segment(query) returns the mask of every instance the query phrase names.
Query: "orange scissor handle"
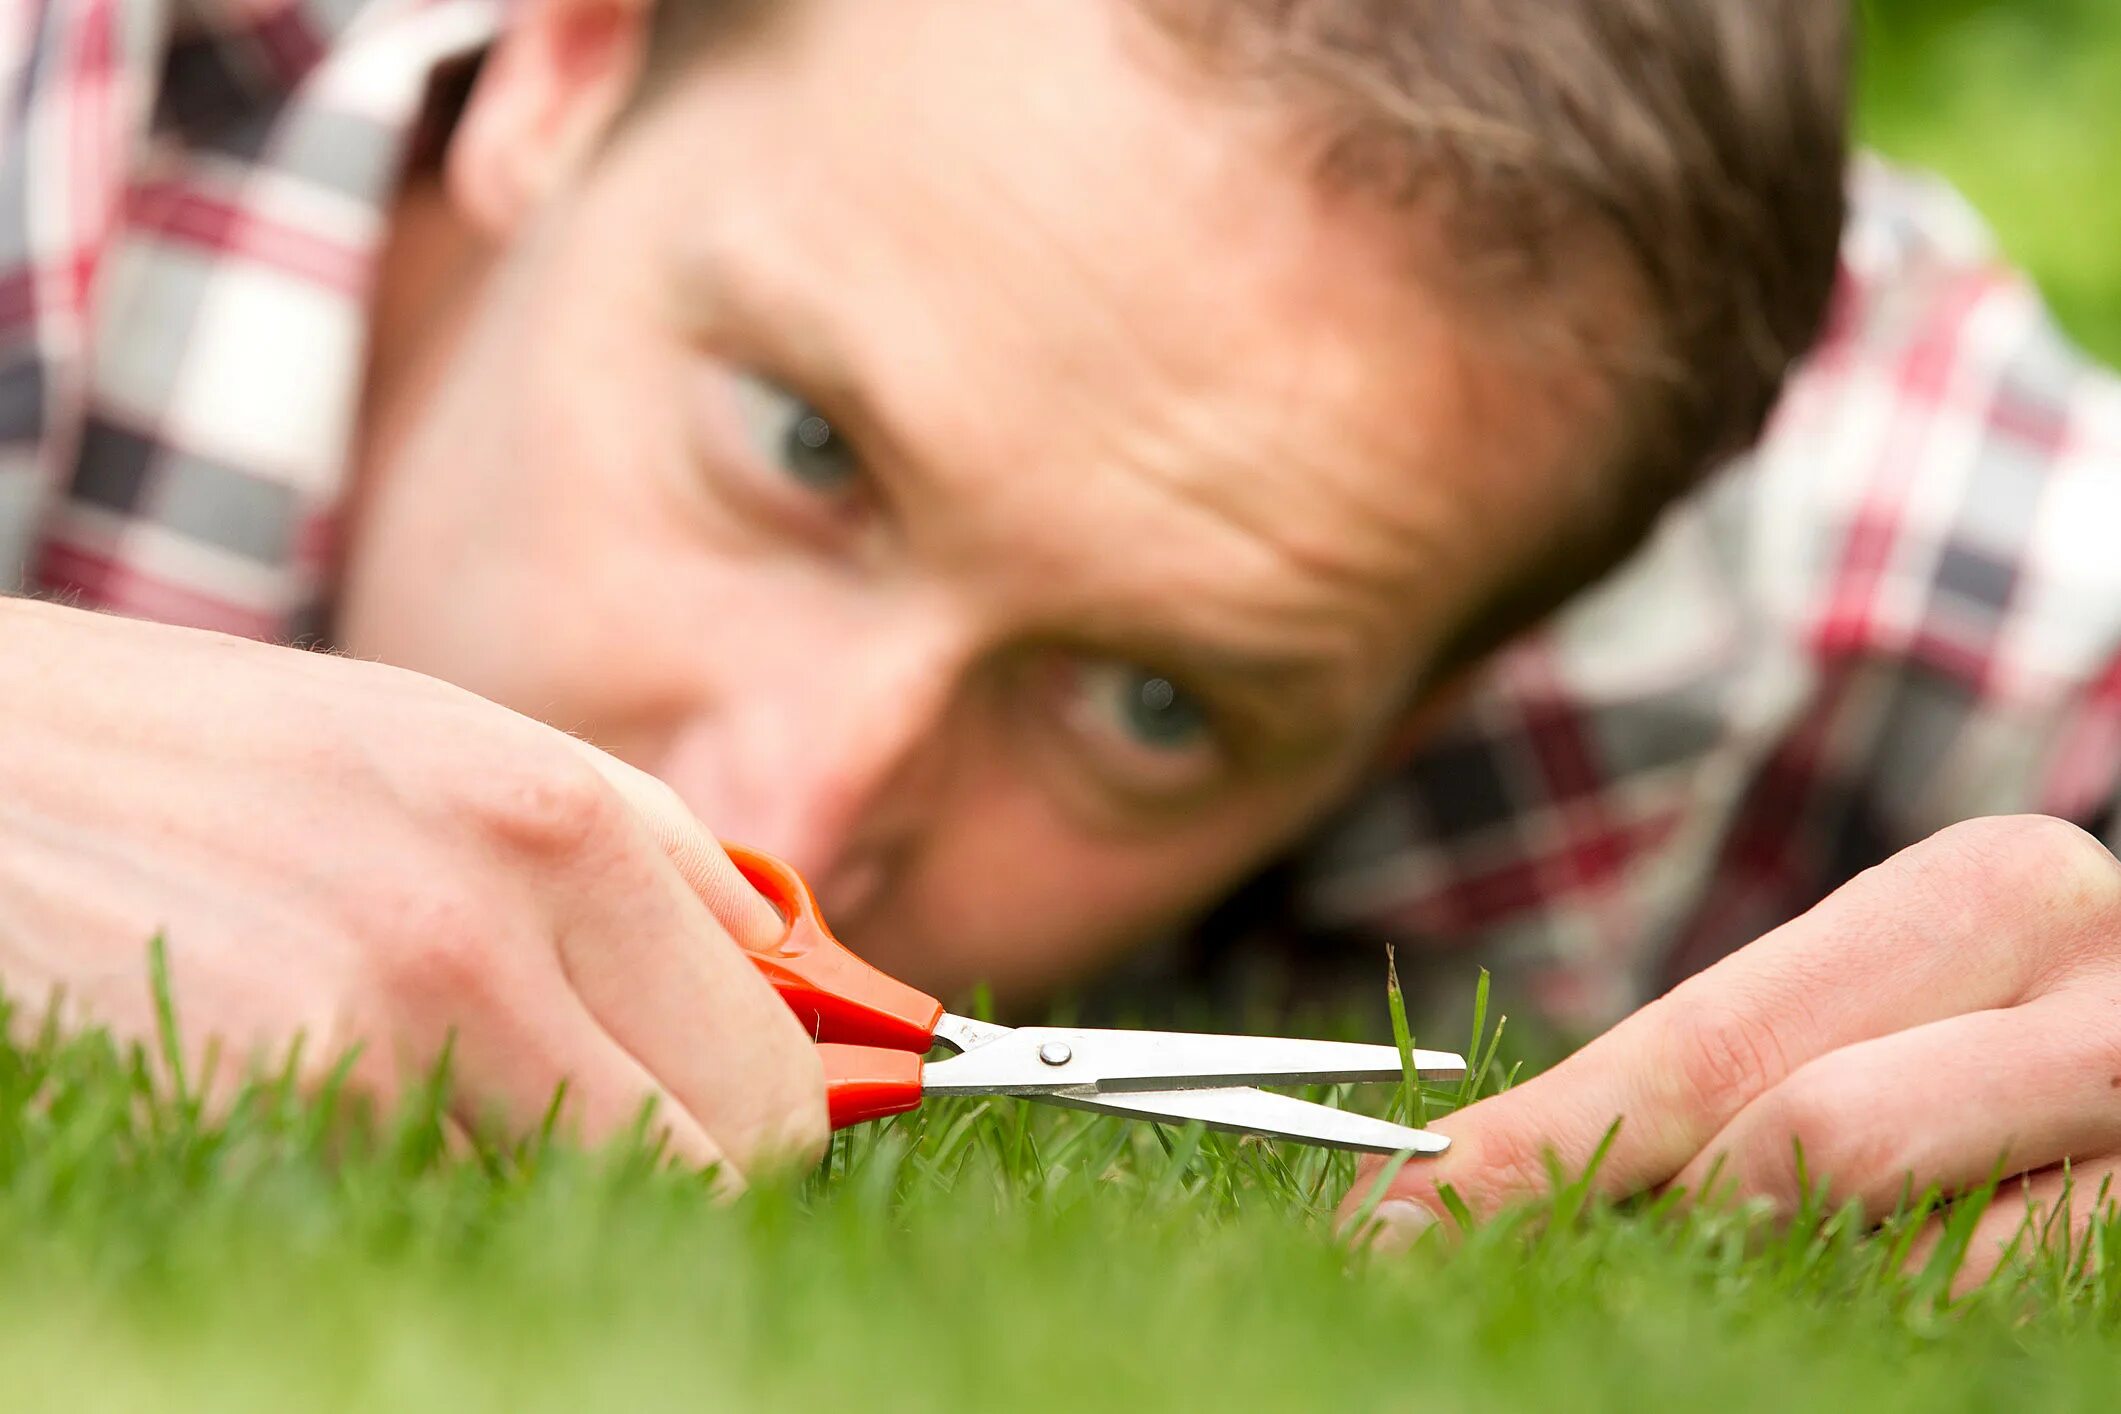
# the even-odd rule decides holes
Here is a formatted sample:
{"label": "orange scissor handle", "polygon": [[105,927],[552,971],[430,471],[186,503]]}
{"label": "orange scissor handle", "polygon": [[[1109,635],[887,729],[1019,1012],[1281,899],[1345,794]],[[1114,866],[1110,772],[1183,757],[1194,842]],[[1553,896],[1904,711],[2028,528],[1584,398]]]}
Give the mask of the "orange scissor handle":
{"label": "orange scissor handle", "polygon": [[[802,876],[770,854],[724,845],[744,877],[787,919],[787,930],[772,946],[751,951],[751,959],[816,1040],[837,1044],[827,1059],[827,1079],[831,1079],[831,1061],[850,1065],[848,1084],[870,1075],[904,1085],[906,1067],[877,1060],[857,1065],[841,1052],[858,1047],[881,1047],[911,1059],[915,1099],[896,1108],[910,1110],[921,1092],[921,1059],[935,1042],[935,1024],[942,1021],[942,1002],[866,964],[830,933]],[[883,1108],[880,1115],[898,1112]]]}
{"label": "orange scissor handle", "polygon": [[918,1106],[922,1095],[922,1057],[910,1052],[874,1047],[820,1043],[816,1048],[824,1069],[830,1125],[835,1130],[910,1110]]}

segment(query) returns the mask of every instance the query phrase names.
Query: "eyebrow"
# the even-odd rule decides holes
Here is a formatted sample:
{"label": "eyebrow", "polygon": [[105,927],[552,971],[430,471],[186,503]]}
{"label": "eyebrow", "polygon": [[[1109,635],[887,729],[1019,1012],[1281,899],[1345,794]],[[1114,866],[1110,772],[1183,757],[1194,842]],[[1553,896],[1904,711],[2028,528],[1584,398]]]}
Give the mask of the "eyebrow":
{"label": "eyebrow", "polygon": [[1247,719],[1253,732],[1268,739],[1273,757],[1302,755],[1344,736],[1356,728],[1360,717],[1353,709],[1354,687],[1344,672],[1335,672],[1330,660],[1320,655],[1253,650],[1162,634],[1153,637],[1137,634],[1082,640],[1087,651],[1117,654],[1151,672],[1170,675],[1178,684]]}
{"label": "eyebrow", "polygon": [[757,371],[772,376],[801,379],[806,397],[861,444],[900,465],[915,465],[906,445],[854,369],[856,365],[826,325],[795,302],[776,298],[769,293],[777,281],[761,272],[750,270],[721,250],[707,250],[687,259],[682,277],[687,295],[716,313],[715,325],[726,322],[748,331],[736,354],[764,363]]}
{"label": "eyebrow", "polygon": [[[1267,741],[1269,761],[1302,756],[1356,728],[1359,716],[1352,708],[1354,689],[1323,655],[1249,649],[1195,636],[1178,629],[1146,630],[1134,613],[1123,623],[1104,621],[1094,614],[1067,626],[1066,640],[1075,650],[1130,662],[1208,700],[1220,714],[1240,718],[1248,738]],[[761,373],[801,379],[807,396],[862,449],[865,462],[918,472],[922,464],[855,372],[855,362],[822,322],[793,302],[760,295],[775,284],[717,249],[686,262],[686,289],[751,333],[736,352],[766,361]]]}

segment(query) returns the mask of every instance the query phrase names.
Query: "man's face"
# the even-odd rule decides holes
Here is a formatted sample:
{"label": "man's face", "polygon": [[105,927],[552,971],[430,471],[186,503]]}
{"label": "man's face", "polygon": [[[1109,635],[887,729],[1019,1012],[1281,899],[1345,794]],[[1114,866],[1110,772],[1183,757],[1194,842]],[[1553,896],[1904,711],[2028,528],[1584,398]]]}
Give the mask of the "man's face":
{"label": "man's face", "polygon": [[[1313,819],[1355,780],[1435,648],[1503,575],[1568,429],[1533,393],[1505,394],[1476,332],[1422,281],[1414,221],[1320,189],[1282,114],[1224,96],[1121,3],[902,0],[889,6],[817,1],[702,62],[550,183],[436,307],[421,368],[382,371],[339,630],[344,647],[444,677],[584,736],[668,780],[716,834],[782,855],[808,874],[843,937],[906,978],[945,991],[987,979],[1005,996],[1036,992],[1194,907]],[[500,65],[467,122],[522,80]]]}

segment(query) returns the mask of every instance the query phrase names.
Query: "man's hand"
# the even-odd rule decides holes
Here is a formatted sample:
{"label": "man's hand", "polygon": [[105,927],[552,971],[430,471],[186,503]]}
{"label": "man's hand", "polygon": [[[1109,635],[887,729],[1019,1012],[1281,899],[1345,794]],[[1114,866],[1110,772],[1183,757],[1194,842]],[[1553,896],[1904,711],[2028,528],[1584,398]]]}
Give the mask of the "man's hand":
{"label": "man's hand", "polygon": [[13,600],[0,600],[0,982],[18,1004],[18,1025],[33,1028],[54,997],[68,1020],[142,1037],[155,1025],[145,966],[150,937],[164,934],[187,1051],[220,1043],[224,1084],[247,1060],[277,1061],[299,1032],[312,1080],[359,1042],[354,1084],[384,1098],[423,1076],[451,1044],[462,1119],[535,1128],[564,1080],[566,1125],[592,1140],[629,1127],[649,1099],[675,1151],[737,1183],[754,1163],[815,1153],[825,1133],[822,1074],[812,1045],[736,944],[771,937],[779,921],[670,790],[571,737],[433,680],[380,666]]}
{"label": "man's hand", "polygon": [[[1800,1201],[1799,1146],[1806,1180],[1883,1217],[1912,1185],[1957,1191],[1980,1185],[1998,1170],[2026,1181],[2008,1186],[1978,1228],[1963,1282],[1989,1271],[2026,1216],[2026,1202],[2048,1209],[2063,1190],[2062,1160],[2072,1160],[2075,1216],[2084,1219],[2104,1178],[2121,1171],[2121,864],[2090,835],[2059,821],[2021,816],[1956,825],[1856,878],[1811,911],[1678,987],[1545,1075],[1437,1123],[1456,1140],[1442,1160],[1408,1164],[1390,1192],[1419,1206],[1382,1208],[1385,1233],[1409,1234],[1442,1209],[1434,1188],[1448,1182],[1477,1213],[1549,1188],[1544,1154],[1580,1174],[1616,1118],[1622,1126],[1596,1177],[1599,1189],[1615,1196],[1677,1184],[1698,1195],[1714,1170],[1711,1194],[1764,1198],[1786,1211]],[[1372,1184],[1359,1181],[1347,1200],[1352,1213],[1368,1198]]]}

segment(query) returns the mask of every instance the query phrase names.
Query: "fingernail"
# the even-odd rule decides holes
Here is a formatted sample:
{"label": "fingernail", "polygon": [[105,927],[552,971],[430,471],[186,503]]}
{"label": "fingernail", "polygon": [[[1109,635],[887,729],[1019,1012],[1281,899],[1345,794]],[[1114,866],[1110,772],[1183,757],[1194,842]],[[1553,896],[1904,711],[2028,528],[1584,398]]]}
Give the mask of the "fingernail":
{"label": "fingernail", "polygon": [[1379,1205],[1371,1217],[1365,1240],[1370,1250],[1383,1255],[1395,1255],[1409,1250],[1439,1220],[1433,1210],[1417,1202],[1407,1199],[1392,1199]]}

